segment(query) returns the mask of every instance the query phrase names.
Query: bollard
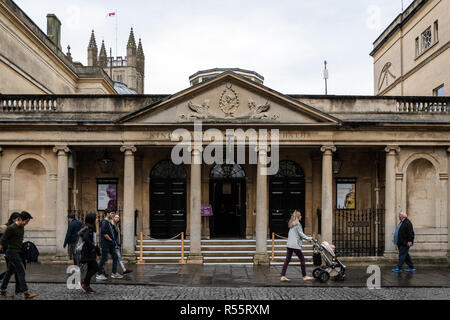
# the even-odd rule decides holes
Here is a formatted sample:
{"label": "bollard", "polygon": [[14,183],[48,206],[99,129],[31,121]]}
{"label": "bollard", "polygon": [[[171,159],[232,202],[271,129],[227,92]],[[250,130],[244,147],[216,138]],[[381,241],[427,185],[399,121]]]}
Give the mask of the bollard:
{"label": "bollard", "polygon": [[181,258],[179,262],[182,264],[185,264],[186,262],[184,258],[184,232],[182,232],[181,235]]}
{"label": "bollard", "polygon": [[272,256],[271,260],[273,263],[274,259],[274,244],[275,234],[273,231],[272,236]]}
{"label": "bollard", "polygon": [[140,232],[140,259],[138,261],[139,265],[140,264],[144,263],[143,256],[143,232]]}

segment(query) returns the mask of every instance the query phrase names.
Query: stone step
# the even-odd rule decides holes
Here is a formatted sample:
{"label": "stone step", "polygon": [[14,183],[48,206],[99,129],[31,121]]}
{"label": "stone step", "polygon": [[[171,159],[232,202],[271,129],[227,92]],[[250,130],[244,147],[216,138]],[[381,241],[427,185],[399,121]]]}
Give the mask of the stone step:
{"label": "stone step", "polygon": [[[201,240],[201,247],[204,264],[216,264],[220,265],[237,264],[253,265],[253,257],[256,250],[256,240],[252,239],[213,239],[211,240]],[[164,241],[163,240],[143,240],[143,259],[145,263],[164,264],[178,264],[181,257],[181,240],[177,239]],[[274,260],[270,263],[274,265],[282,265],[284,261],[286,253],[286,240],[282,239],[278,239],[274,241]],[[303,246],[303,251],[305,258],[307,264],[312,264],[312,245],[308,243]],[[186,260],[190,252],[190,240],[184,241],[184,251]],[[141,245],[140,241],[136,241],[136,245],[135,252],[137,261],[139,258]],[[267,239],[267,250],[270,257],[272,253],[272,239]],[[292,264],[299,264],[298,259],[295,255],[292,260]]]}

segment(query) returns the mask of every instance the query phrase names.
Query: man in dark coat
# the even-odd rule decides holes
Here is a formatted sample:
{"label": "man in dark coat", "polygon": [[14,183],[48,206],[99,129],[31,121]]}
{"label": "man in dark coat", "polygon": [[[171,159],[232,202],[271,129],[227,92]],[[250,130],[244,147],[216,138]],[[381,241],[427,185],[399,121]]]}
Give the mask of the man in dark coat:
{"label": "man in dark coat", "polygon": [[409,268],[405,268],[404,271],[409,271],[411,272],[416,270],[409,254],[409,248],[413,245],[414,241],[414,232],[412,222],[407,218],[407,214],[404,212],[399,212],[399,218],[400,222],[397,227],[394,236],[394,244],[397,245],[399,253],[399,262],[397,266],[391,270],[394,272],[400,272],[405,261]]}
{"label": "man in dark coat", "polygon": [[100,254],[100,250],[96,242],[95,232],[96,228],[95,224],[96,222],[96,214],[88,214],[85,219],[85,226],[80,230],[79,235],[83,240],[84,243],[81,251],[80,264],[87,264],[87,271],[84,279],[81,283],[82,289],[87,293],[95,293],[95,291],[90,287],[91,279],[93,275],[98,272],[98,265],[96,259]]}
{"label": "man in dark coat", "polygon": [[68,217],[68,228],[65,239],[63,247],[65,248],[68,244],[68,250],[69,258],[74,260],[74,265],[79,265],[79,261],[77,261],[77,257],[74,253],[76,244],[78,240],[78,233],[80,230],[82,226],[82,222],[76,219],[74,214],[69,214]]}

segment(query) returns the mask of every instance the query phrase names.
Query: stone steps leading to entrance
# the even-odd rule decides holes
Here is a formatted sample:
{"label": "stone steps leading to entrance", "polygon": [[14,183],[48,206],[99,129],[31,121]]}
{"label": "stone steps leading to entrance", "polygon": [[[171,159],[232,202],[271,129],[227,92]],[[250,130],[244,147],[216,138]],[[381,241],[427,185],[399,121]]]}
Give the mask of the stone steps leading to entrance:
{"label": "stone steps leading to entrance", "polygon": [[[256,250],[256,240],[234,239],[211,239],[211,240],[201,240],[201,247],[204,265],[215,264],[236,264],[253,265],[253,256]],[[145,263],[154,264],[178,264],[181,258],[181,240],[169,240],[165,241],[159,240],[143,240],[142,249],[143,247],[143,259]],[[270,261],[272,265],[282,265],[284,261],[286,253],[286,240],[280,239],[274,240],[274,261]],[[311,244],[305,243],[302,250],[307,265],[312,265],[312,255],[313,249]],[[185,260],[188,257],[190,248],[190,240],[184,240],[184,248]],[[135,250],[136,260],[139,260],[140,250],[141,245],[138,239]],[[267,250],[271,258],[272,251],[272,239],[267,240]],[[291,264],[295,265],[301,264],[294,253]]]}

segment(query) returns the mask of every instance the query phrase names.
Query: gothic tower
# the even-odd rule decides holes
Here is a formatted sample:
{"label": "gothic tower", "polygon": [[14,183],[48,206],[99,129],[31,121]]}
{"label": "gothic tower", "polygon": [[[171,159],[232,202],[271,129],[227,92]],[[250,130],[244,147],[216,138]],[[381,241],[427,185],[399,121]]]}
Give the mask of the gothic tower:
{"label": "gothic tower", "polygon": [[94,30],[92,30],[90,41],[88,47],[88,66],[97,66],[97,61],[98,49],[96,43],[94,32]]}
{"label": "gothic tower", "polygon": [[131,67],[136,67],[136,44],[133,29],[132,27],[131,29],[128,42],[127,45],[127,65]]}
{"label": "gothic tower", "polygon": [[119,56],[117,57],[108,57],[104,41],[102,41],[99,55],[98,52],[94,32],[92,32],[88,48],[88,66],[100,66],[113,81],[123,83],[130,89],[139,94],[144,94],[144,88],[145,64],[145,58],[141,39],[139,39],[139,43],[137,47],[133,28],[131,28],[126,48],[126,57]]}
{"label": "gothic tower", "polygon": [[99,56],[98,61],[98,66],[102,68],[106,68],[107,66],[107,56],[105,47],[104,40],[102,40],[102,45],[101,47]]}

